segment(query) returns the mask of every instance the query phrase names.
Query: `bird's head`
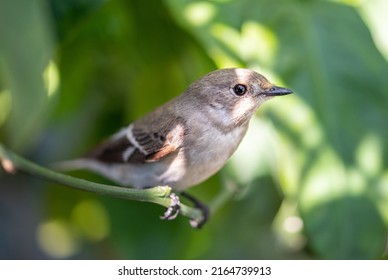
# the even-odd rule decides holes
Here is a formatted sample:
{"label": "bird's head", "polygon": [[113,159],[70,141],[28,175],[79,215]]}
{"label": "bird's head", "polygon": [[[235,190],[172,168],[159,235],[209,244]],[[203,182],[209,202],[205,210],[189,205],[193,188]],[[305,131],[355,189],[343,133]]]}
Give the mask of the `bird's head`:
{"label": "bird's head", "polygon": [[210,117],[221,124],[226,126],[246,124],[253,115],[257,108],[265,101],[276,96],[286,95],[294,92],[289,89],[277,86],[271,83],[262,75],[252,70],[240,68],[229,68],[214,71],[206,75],[192,84],[185,93],[199,100],[197,104],[209,112]]}

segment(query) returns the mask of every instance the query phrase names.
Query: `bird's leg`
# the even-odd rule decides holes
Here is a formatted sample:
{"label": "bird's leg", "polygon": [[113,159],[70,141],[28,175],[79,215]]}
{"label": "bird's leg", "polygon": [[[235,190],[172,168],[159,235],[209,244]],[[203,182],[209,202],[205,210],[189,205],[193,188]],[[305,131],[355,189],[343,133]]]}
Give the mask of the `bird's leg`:
{"label": "bird's leg", "polygon": [[167,210],[165,211],[164,215],[160,217],[161,219],[165,220],[165,219],[169,220],[173,220],[174,219],[178,216],[180,209],[180,202],[179,195],[178,197],[175,193],[171,193],[169,197],[170,197],[171,201],[169,206]]}
{"label": "bird's leg", "polygon": [[196,198],[185,192],[182,192],[181,195],[192,202],[193,203],[195,208],[200,210],[202,213],[202,219],[194,219],[190,220],[190,223],[193,228],[202,228],[203,226],[207,221],[209,217],[210,213],[208,206],[206,205]]}

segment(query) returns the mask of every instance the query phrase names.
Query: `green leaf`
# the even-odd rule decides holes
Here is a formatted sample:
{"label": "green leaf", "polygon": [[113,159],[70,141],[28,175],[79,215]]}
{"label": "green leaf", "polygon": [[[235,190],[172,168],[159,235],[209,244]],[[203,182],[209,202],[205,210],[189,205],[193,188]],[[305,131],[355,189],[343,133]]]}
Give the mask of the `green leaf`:
{"label": "green leaf", "polygon": [[[300,167],[301,177],[296,188],[299,195],[299,205],[303,215],[308,237],[312,248],[323,258],[377,258],[382,256],[386,231],[379,202],[378,195],[381,178],[385,171],[382,163],[388,160],[387,143],[388,132],[383,120],[388,118],[386,107],[388,97],[385,90],[388,86],[388,64],[375,47],[370,33],[354,7],[328,1],[306,1],[290,5],[288,17],[276,18],[275,30],[279,37],[279,50],[277,58],[277,68],[285,80],[311,110],[322,134],[320,141],[309,147],[294,143],[296,150],[305,156],[305,160]],[[292,128],[292,118],[286,124]]]}
{"label": "green leaf", "polygon": [[[381,178],[388,171],[384,165],[388,159],[388,131],[386,127],[388,96],[386,92],[388,85],[388,65],[374,44],[370,32],[355,7],[332,1],[258,1],[246,0],[211,2],[185,1],[177,4],[173,1],[167,1],[179,22],[199,39],[208,52],[220,67],[250,66],[261,72],[272,74],[276,72],[289,87],[295,90],[295,96],[273,100],[266,111],[274,122],[281,140],[277,148],[284,153],[268,157],[267,152],[252,153],[248,162],[268,161],[263,166],[274,166],[271,162],[275,158],[280,171],[270,170],[275,176],[279,176],[286,194],[286,200],[297,202],[303,217],[309,244],[318,256],[326,258],[377,258],[383,254],[386,231],[384,226],[388,221],[381,218],[386,216],[382,201],[388,202],[386,181]],[[327,245],[338,244],[338,232],[343,228],[349,237],[343,247]],[[319,209],[328,208],[324,205],[336,205],[336,210],[319,216]],[[253,127],[254,133],[263,143],[263,129]],[[361,197],[350,202],[342,197]],[[340,227],[337,215],[345,221]],[[357,234],[345,229],[358,229]],[[276,137],[268,142],[276,143]],[[366,211],[356,210],[358,206]],[[243,171],[238,176],[246,176]],[[325,230],[320,233],[317,228]]]}
{"label": "green leaf", "polygon": [[381,257],[384,251],[386,241],[385,226],[378,210],[374,202],[363,196],[344,196],[337,199],[321,204],[317,204],[305,214],[303,218],[307,221],[305,229],[308,237],[311,241],[311,247],[315,251],[324,259],[376,259]]}
{"label": "green leaf", "polygon": [[47,66],[52,52],[52,34],[50,28],[50,21],[47,12],[47,7],[43,1],[15,0],[17,1],[1,1],[0,6],[0,36],[2,39],[0,45],[0,56],[3,60],[4,68],[5,82],[11,93],[11,100],[12,107],[7,124],[7,140],[13,147],[31,144],[41,129],[43,124],[49,98],[45,86],[43,75],[44,70]]}

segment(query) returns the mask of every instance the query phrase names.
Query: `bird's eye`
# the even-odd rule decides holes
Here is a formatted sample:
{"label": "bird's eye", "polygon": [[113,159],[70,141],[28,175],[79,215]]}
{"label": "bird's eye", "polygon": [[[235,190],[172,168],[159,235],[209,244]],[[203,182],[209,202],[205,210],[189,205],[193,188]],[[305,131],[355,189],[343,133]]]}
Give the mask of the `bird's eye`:
{"label": "bird's eye", "polygon": [[237,95],[241,96],[245,94],[247,90],[246,86],[241,84],[238,84],[234,86],[233,89],[234,93]]}

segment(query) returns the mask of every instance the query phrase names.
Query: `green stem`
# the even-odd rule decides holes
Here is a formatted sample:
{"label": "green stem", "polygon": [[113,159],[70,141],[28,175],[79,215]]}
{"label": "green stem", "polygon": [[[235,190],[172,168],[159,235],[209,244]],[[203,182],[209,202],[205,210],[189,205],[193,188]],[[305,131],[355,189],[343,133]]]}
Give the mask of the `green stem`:
{"label": "green stem", "polygon": [[[168,208],[171,202],[169,196],[171,193],[171,187],[155,187],[147,189],[138,189],[101,184],[92,182],[67,175],[50,170],[25,159],[9,150],[0,143],[0,160],[8,160],[15,168],[31,175],[53,181],[70,187],[103,195],[111,196],[125,199],[141,201],[155,203]],[[201,220],[202,216],[201,212],[197,209],[189,207],[181,203],[180,214],[194,220]]]}

